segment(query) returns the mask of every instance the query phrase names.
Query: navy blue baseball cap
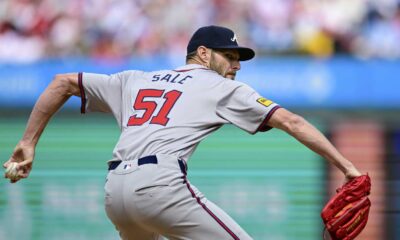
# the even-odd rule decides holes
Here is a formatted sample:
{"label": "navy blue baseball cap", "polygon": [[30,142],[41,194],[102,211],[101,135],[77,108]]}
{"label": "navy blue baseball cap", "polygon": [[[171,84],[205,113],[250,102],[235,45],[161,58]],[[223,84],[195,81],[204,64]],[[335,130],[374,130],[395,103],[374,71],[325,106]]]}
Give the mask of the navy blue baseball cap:
{"label": "navy blue baseball cap", "polygon": [[200,28],[194,33],[189,42],[187,48],[187,54],[196,51],[199,46],[204,46],[208,48],[215,49],[234,49],[238,51],[239,55],[239,60],[242,61],[250,60],[255,56],[255,52],[250,48],[243,47],[238,45],[236,36],[234,32],[230,29],[224,27],[216,26],[206,26]]}

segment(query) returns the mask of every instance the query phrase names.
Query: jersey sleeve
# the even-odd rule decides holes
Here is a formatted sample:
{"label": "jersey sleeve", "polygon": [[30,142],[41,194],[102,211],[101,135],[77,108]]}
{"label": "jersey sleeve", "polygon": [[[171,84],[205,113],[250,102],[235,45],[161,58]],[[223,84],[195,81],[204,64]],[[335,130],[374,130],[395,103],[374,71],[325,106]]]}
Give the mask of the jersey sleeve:
{"label": "jersey sleeve", "polygon": [[78,78],[81,95],[81,113],[92,112],[101,112],[112,113],[118,120],[121,118],[122,98],[122,91],[123,79],[121,74],[115,74],[111,75],[88,73],[79,73]]}
{"label": "jersey sleeve", "polygon": [[225,84],[224,90],[225,94],[223,98],[221,98],[217,105],[217,115],[244,130],[252,134],[253,134],[259,131],[263,132],[272,129],[267,124],[270,118],[275,111],[281,107],[272,101],[263,97],[250,87],[244,84],[240,84],[231,86]]}

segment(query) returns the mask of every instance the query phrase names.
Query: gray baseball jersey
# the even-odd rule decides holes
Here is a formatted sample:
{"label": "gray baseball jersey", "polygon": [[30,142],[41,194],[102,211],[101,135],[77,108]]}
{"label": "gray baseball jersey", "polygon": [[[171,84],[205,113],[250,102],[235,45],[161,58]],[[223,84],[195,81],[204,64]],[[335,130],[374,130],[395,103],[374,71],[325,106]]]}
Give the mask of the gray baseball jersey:
{"label": "gray baseball jersey", "polygon": [[270,116],[279,106],[275,103],[262,97],[254,90],[243,83],[224,78],[213,71],[196,64],[191,64],[172,70],[165,70],[152,72],[134,71],[126,71],[111,75],[85,73],[81,75],[80,81],[82,100],[82,112],[91,111],[111,112],[115,117],[121,130],[121,135],[113,153],[113,160],[130,160],[149,155],[162,154],[174,155],[187,160],[196,148],[200,141],[223,125],[231,123],[252,134],[270,129],[266,124]]}
{"label": "gray baseball jersey", "polygon": [[105,187],[105,207],[108,216],[118,230],[122,239],[154,240],[164,236],[170,239],[199,239],[252,239],[226,212],[205,198],[200,191],[189,183],[186,176],[186,162],[201,140],[224,124],[231,123],[252,134],[256,132],[270,129],[266,124],[273,112],[280,107],[275,103],[262,97],[255,91],[245,84],[221,77],[215,72],[198,65],[187,65],[174,70],[167,70],[151,72],[127,71],[108,76],[99,74],[84,73],[79,74],[79,85],[81,90],[82,112],[89,111],[111,112],[115,117],[121,129],[121,136],[114,150]]}

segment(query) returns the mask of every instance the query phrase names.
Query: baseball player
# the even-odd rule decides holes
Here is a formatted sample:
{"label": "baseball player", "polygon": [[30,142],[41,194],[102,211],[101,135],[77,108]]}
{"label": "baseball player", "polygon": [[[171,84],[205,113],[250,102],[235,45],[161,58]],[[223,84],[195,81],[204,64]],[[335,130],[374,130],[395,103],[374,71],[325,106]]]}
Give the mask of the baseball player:
{"label": "baseball player", "polygon": [[253,58],[255,54],[252,49],[239,46],[234,32],[227,28],[216,26],[206,26],[197,30],[188,43],[187,50],[186,65],[170,70],[147,72],[132,70],[109,75],[89,73],[58,74],[40,97],[33,109],[24,134],[10,158],[3,166],[7,167],[11,162],[18,162],[18,178],[10,180],[15,183],[21,178],[28,177],[33,163],[35,148],[43,131],[51,117],[72,95],[81,96],[81,113],[101,111],[113,114],[121,130],[120,138],[113,151],[113,157],[108,163],[108,173],[105,188],[105,208],[108,216],[116,227],[122,239],[159,239],[163,236],[169,239],[251,239],[248,233],[221,209],[209,200],[194,186],[187,179],[187,163],[200,141],[225,124],[232,124],[252,134],[267,131],[272,128],[284,130],[305,145],[338,167],[348,179],[361,175],[351,162],[344,158],[322,134],[303,118],[285,109],[274,102],[259,95],[255,90],[241,82],[233,81],[241,66],[239,61],[245,61]]}

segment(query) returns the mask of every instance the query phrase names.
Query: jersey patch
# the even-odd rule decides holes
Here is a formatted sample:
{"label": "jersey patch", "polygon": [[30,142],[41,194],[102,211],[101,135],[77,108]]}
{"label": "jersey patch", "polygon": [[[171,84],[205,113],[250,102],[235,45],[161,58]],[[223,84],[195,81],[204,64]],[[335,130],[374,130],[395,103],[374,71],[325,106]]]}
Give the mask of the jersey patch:
{"label": "jersey patch", "polygon": [[272,101],[262,97],[261,97],[257,99],[257,102],[267,107],[268,107],[272,104],[274,103]]}

